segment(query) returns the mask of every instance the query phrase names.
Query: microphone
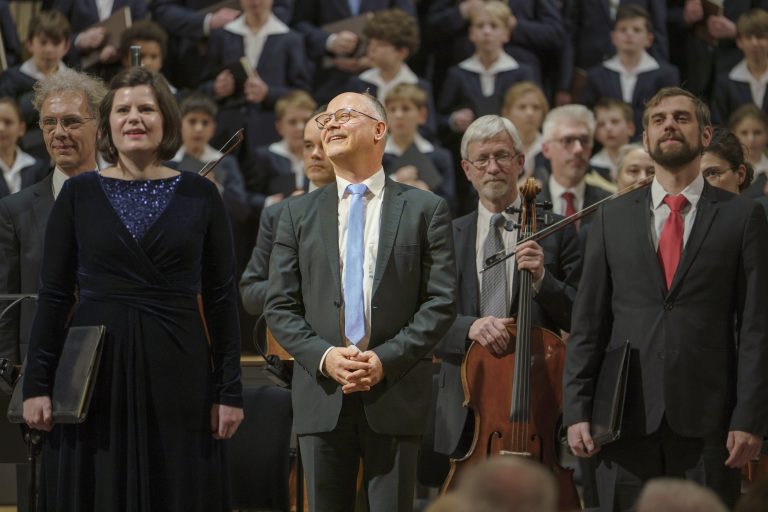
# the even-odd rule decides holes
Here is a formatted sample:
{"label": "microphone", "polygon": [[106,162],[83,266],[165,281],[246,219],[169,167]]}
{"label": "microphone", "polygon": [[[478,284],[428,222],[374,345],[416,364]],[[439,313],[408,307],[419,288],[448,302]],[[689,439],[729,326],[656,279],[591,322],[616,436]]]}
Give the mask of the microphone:
{"label": "microphone", "polygon": [[130,55],[130,61],[132,67],[137,67],[141,66],[141,46],[137,45],[133,45],[129,47]]}

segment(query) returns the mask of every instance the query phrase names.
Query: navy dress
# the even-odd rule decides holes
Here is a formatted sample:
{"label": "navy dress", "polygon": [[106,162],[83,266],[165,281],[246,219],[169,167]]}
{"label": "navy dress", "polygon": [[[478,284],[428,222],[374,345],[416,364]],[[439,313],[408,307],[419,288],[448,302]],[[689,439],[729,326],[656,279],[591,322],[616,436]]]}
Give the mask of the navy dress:
{"label": "navy dress", "polygon": [[[210,413],[212,403],[242,406],[239,358],[239,335],[230,228],[219,193],[213,183],[192,173],[160,180],[124,181],[90,172],[67,180],[53,207],[47,227],[37,314],[32,330],[27,368],[23,385],[25,398],[49,394],[69,315],[78,293],[79,298],[72,315],[71,325],[106,325],[107,333],[99,373],[87,420],[79,425],[56,425],[44,444],[40,492],[41,510],[76,511],[219,511],[230,510],[223,442],[211,438]],[[211,345],[207,339],[197,303],[197,294],[201,294]]]}

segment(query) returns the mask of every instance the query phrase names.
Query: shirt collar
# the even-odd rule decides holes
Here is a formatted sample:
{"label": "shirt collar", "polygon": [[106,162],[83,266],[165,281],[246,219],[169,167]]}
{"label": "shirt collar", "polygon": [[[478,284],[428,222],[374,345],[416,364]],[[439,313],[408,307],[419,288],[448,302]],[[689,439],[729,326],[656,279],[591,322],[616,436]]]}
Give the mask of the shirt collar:
{"label": "shirt collar", "polygon": [[[419,151],[419,152],[424,154],[434,152],[434,145],[427,140],[417,132],[414,138],[413,143]],[[385,153],[392,154],[396,156],[400,156],[409,148],[401,148],[394,143],[394,138],[390,136],[387,140],[385,147]]]}
{"label": "shirt collar", "polygon": [[[378,171],[362,182],[368,187],[368,191],[377,197],[384,189],[386,179],[383,168],[381,166]],[[337,190],[339,201],[345,196],[347,186],[353,183],[337,175],[336,178]]]}
{"label": "shirt collar", "polygon": [[54,199],[56,199],[64,184],[64,182],[69,178],[57,165],[53,172],[52,179],[52,183],[53,193]]}
{"label": "shirt collar", "polygon": [[768,82],[768,72],[764,73],[761,77],[755,78],[750,72],[748,68],[746,59],[744,59],[731,69],[728,76],[731,80],[750,83]]}
{"label": "shirt collar", "polygon": [[[39,71],[34,62],[32,58],[30,58],[21,65],[19,69],[21,72],[37,80],[43,80],[47,77],[43,73]],[[59,61],[57,71],[68,69],[66,65],[61,61]]]}
{"label": "shirt collar", "polygon": [[571,192],[578,203],[583,203],[586,187],[586,181],[582,180],[574,187],[570,188],[566,188],[560,185],[556,180],[552,173],[549,178],[549,185],[550,195],[553,201],[561,199],[563,193],[567,192]]}
{"label": "shirt collar", "polygon": [[768,156],[762,154],[759,161],[753,166],[756,175],[759,174],[768,173]]}
{"label": "shirt collar", "polygon": [[[478,221],[479,225],[483,225],[488,226],[490,223],[491,217],[496,214],[489,210],[483,205],[481,201],[478,201]],[[519,209],[521,205],[521,197],[519,191],[515,199],[508,207],[514,207]],[[512,215],[504,211],[503,213],[506,218],[512,220]]]}
{"label": "shirt collar", "polygon": [[7,167],[4,162],[0,161],[0,169],[2,169],[3,173],[9,174],[13,174],[20,171],[24,168],[35,163],[35,159],[30,155],[26,153],[17,146],[16,149],[15,159],[13,164],[11,167]]}
{"label": "shirt collar", "polygon": [[658,61],[645,51],[644,51],[636,68],[630,71],[623,64],[620,60],[618,54],[608,60],[604,61],[603,66],[620,74],[635,75],[655,70],[660,68]]}
{"label": "shirt collar", "polygon": [[593,166],[611,169],[615,164],[611,160],[606,150],[602,149],[591,158],[589,163]]}
{"label": "shirt collar", "polygon": [[[203,150],[203,152],[199,160],[204,163],[215,160],[221,157],[222,153],[221,153],[209,145],[206,145]],[[179,148],[179,149],[171,161],[176,162],[181,162],[187,153],[183,146]]]}
{"label": "shirt collar", "polygon": [[415,84],[419,84],[419,77],[404,63],[403,63],[394,78],[389,82],[385,82],[381,75],[381,71],[378,67],[369,69],[363,72],[359,76],[360,79],[373,84],[378,87],[382,87],[388,84],[398,84],[402,83]]}
{"label": "shirt collar", "polygon": [[289,150],[286,141],[281,139],[281,140],[273,143],[269,145],[268,149],[269,151],[285,158],[289,160],[292,165],[296,165],[300,162],[303,166],[303,158],[296,158]]}
{"label": "shirt collar", "polygon": [[506,71],[517,69],[520,67],[518,63],[512,56],[502,51],[497,59],[490,68],[486,69],[480,61],[478,57],[475,55],[459,63],[459,67],[468,71],[480,74],[497,74]]}
{"label": "shirt collar", "polygon": [[288,33],[290,28],[277,18],[274,14],[271,13],[266,23],[259,30],[254,31],[246,25],[245,14],[222,27],[228,32],[245,37],[256,36],[265,36]]}
{"label": "shirt collar", "polygon": [[[699,173],[691,183],[681,192],[686,198],[692,207],[696,206],[702,194],[704,186],[704,177]],[[655,176],[651,186],[652,208],[655,210],[659,208],[663,202],[663,200],[668,194],[659,182],[657,177]]]}

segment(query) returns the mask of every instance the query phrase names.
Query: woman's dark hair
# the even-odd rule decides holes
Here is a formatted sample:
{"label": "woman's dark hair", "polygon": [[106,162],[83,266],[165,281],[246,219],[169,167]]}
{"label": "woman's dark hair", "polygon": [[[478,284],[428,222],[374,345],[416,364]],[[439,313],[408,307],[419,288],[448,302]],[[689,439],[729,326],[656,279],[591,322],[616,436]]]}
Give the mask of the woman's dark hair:
{"label": "woman's dark hair", "polygon": [[704,149],[704,153],[711,153],[728,162],[733,172],[737,172],[738,168],[743,165],[746,169],[744,181],[739,186],[740,191],[746,189],[751,183],[754,177],[754,170],[750,163],[745,160],[744,150],[738,138],[730,131],[724,127],[720,126],[714,126],[712,137],[710,144]]}
{"label": "woman's dark hair", "polygon": [[180,133],[181,125],[179,109],[167,83],[164,77],[141,67],[131,67],[119,73],[111,80],[108,92],[99,106],[99,114],[98,149],[106,161],[113,164],[117,162],[118,153],[112,140],[110,124],[110,115],[113,104],[115,92],[121,88],[145,85],[151,89],[157,102],[163,121],[163,133],[161,142],[157,150],[157,157],[159,161],[166,161],[174,157],[182,142]]}

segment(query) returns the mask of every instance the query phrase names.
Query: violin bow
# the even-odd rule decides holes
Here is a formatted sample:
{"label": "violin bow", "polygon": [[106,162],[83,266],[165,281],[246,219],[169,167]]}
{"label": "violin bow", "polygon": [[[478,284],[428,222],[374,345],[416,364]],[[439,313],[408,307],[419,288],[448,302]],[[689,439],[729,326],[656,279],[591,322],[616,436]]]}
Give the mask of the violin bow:
{"label": "violin bow", "polygon": [[217,165],[227,156],[240,146],[244,139],[244,129],[241,128],[223,145],[219,151],[221,155],[218,159],[209,161],[201,168],[198,174],[204,177],[214,170]]}
{"label": "violin bow", "polygon": [[[537,241],[563,229],[574,222],[594,212],[602,205],[635,190],[649,186],[652,183],[654,176],[649,176],[641,180],[563,219],[537,232],[530,236],[518,241],[516,245],[531,241]],[[483,272],[504,261],[515,254],[514,250],[508,253],[502,250],[484,260],[485,265],[479,272]]]}

